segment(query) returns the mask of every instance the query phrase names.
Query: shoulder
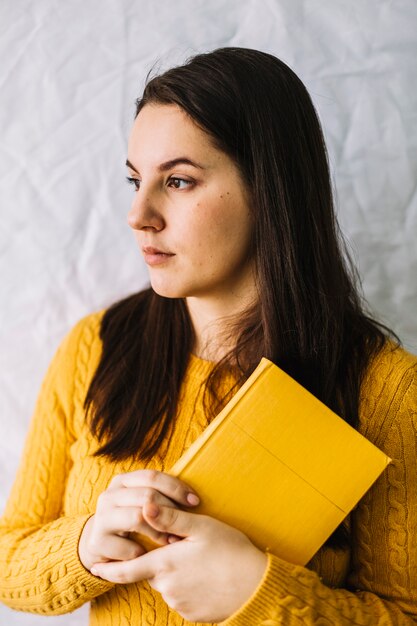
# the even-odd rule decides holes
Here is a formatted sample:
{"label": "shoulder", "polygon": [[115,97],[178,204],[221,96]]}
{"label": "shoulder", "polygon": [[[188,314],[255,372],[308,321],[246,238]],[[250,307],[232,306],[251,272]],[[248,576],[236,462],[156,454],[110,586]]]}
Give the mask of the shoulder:
{"label": "shoulder", "polygon": [[60,343],[50,364],[43,383],[43,387],[45,391],[53,394],[67,413],[71,412],[74,405],[81,401],[86,387],[93,374],[101,353],[101,342],[100,335],[101,321],[105,311],[99,311],[88,315],[79,320],[66,334]]}
{"label": "shoulder", "polygon": [[413,421],[417,413],[417,357],[401,347],[389,342],[371,359],[361,387],[360,402],[360,431],[377,445],[383,442],[395,422],[402,421]]}
{"label": "shoulder", "polygon": [[362,386],[362,392],[369,394],[377,394],[385,397],[385,395],[391,396],[401,391],[404,392],[406,388],[416,382],[417,372],[417,356],[410,353],[403,348],[391,342],[388,342],[370,361]]}
{"label": "shoulder", "polygon": [[80,355],[86,357],[90,352],[99,350],[100,344],[100,339],[101,323],[106,311],[102,310],[90,314],[82,318],[67,332],[58,349],[57,355],[65,356],[65,360],[68,364],[72,357],[78,359]]}
{"label": "shoulder", "polygon": [[80,319],[71,329],[64,338],[57,352],[58,360],[63,361],[67,368],[76,371],[77,379],[83,387],[87,388],[101,359],[106,357],[117,358],[118,351],[123,357],[129,346],[125,344],[131,339],[128,331],[139,331],[142,319],[147,310],[147,305],[151,292],[149,288],[116,302],[109,307],[92,313]]}

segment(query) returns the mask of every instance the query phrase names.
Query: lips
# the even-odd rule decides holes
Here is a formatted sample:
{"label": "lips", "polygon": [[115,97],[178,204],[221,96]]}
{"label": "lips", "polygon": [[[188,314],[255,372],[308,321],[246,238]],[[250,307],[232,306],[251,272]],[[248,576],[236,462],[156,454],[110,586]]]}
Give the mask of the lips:
{"label": "lips", "polygon": [[142,249],[145,255],[146,254],[154,255],[156,254],[160,254],[172,256],[174,254],[164,250],[161,250],[151,246],[144,246]]}
{"label": "lips", "polygon": [[155,266],[164,264],[170,260],[175,254],[149,246],[144,246],[142,249],[144,255],[144,259],[148,266]]}

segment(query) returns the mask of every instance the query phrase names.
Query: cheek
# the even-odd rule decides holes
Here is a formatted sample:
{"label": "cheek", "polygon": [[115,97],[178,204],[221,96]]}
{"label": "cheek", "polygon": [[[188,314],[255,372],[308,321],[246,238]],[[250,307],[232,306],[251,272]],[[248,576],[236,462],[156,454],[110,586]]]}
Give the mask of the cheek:
{"label": "cheek", "polygon": [[225,205],[225,210],[219,213],[212,230],[213,236],[213,246],[226,246],[229,250],[231,254],[239,254],[248,247],[252,229],[252,221],[249,213],[240,209],[237,211],[235,206],[230,209]]}
{"label": "cheek", "polygon": [[198,218],[196,222],[196,226],[203,237],[216,240],[220,237],[226,239],[237,236],[236,235],[248,221],[248,213],[240,208],[230,197],[221,196],[216,202],[212,202],[206,207],[202,205],[197,205],[196,214]]}
{"label": "cheek", "polygon": [[197,204],[194,210],[193,217],[184,224],[182,229],[183,243],[189,247],[190,245],[192,250],[209,252],[224,235],[226,225],[228,221],[225,217],[224,211],[220,211],[218,207],[207,207],[203,202]]}
{"label": "cheek", "polygon": [[249,210],[244,200],[239,198],[232,198],[232,193],[226,192],[210,202],[197,202],[187,220],[183,220],[179,242],[180,247],[186,247],[188,252],[194,259],[196,266],[202,266],[210,260],[216,260],[220,257],[226,261],[228,257],[242,254],[248,248],[251,230],[252,219]]}

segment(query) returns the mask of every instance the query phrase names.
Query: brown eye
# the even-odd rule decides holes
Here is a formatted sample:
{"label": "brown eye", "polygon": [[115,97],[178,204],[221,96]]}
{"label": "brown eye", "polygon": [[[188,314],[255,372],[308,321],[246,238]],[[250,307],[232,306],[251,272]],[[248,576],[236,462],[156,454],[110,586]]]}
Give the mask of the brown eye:
{"label": "brown eye", "polygon": [[180,190],[185,189],[190,186],[192,185],[192,181],[177,177],[170,177],[170,178],[168,182],[169,186],[173,187]]}

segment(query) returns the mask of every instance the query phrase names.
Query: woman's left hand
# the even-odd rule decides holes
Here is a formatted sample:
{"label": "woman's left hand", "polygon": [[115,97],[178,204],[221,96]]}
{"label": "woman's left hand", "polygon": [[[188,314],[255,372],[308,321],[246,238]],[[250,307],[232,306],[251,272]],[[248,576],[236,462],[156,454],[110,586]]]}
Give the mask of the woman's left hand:
{"label": "woman's left hand", "polygon": [[[261,580],[267,566],[267,555],[253,545],[246,535],[232,527],[211,517],[147,503],[142,512],[148,523],[157,530],[173,534],[173,543],[154,550],[134,559],[96,564],[91,570],[93,574],[112,582],[125,584],[147,580],[154,589],[160,592],[166,603],[186,620],[197,622],[221,622],[238,610],[250,597]],[[184,538],[177,541],[175,536]]]}

